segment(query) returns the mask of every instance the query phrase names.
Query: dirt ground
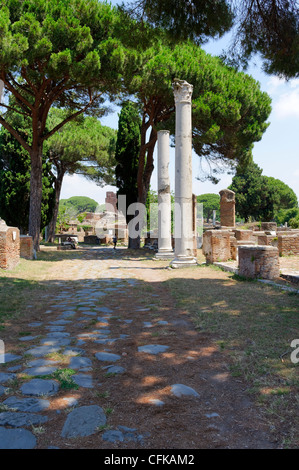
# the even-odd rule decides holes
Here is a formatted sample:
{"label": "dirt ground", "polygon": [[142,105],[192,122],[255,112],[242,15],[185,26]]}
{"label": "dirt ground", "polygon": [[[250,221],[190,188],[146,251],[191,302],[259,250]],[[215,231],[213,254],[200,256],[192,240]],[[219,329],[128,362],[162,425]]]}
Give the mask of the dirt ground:
{"label": "dirt ground", "polygon": [[[84,356],[91,358],[93,362],[92,373],[95,387],[75,390],[60,390],[58,394],[51,398],[51,408],[42,413],[50,419],[36,435],[39,450],[54,446],[63,449],[272,449],[281,448],[280,438],[269,426],[260,408],[254,405],[241,379],[232,377],[229,370],[230,360],[215,344],[213,337],[195,329],[193,321],[187,313],[177,308],[170,292],[162,282],[168,279],[184,275],[183,270],[167,269],[168,262],[146,261],[124,257],[121,252],[112,254],[108,257],[97,251],[89,250],[76,260],[65,260],[53,264],[48,276],[49,288],[48,296],[42,302],[32,298],[32,305],[18,322],[4,332],[7,347],[17,354],[16,339],[20,332],[29,330],[28,323],[35,321],[51,321],[57,318],[58,310],[45,314],[54,295],[60,292],[59,284],[51,285],[52,281],[69,281],[69,289],[74,291],[85,286],[84,281],[89,278],[88,270],[83,278],[80,269],[88,260],[90,270],[102,263],[105,270],[111,270],[111,276],[117,277],[117,267],[131,279],[137,279],[135,286],[108,293],[103,304],[108,306],[115,312],[109,321],[112,339],[121,333],[128,334],[127,338],[109,345],[109,352],[121,355],[121,360],[116,364],[125,368],[124,374],[106,376],[101,363],[95,359],[95,355],[102,347],[92,341],[86,341]],[[101,406],[106,413],[107,421],[105,428],[88,437],[68,439],[61,438],[61,431],[69,411],[63,401],[63,397],[76,397],[80,406],[93,404]],[[116,429],[120,425],[135,429],[145,438],[140,442],[132,441],[113,443],[104,441],[101,436],[106,429]],[[176,397],[170,393],[172,384],[183,384],[193,388],[200,395]],[[138,352],[138,347],[147,344],[161,344],[169,347],[166,352],[155,355]],[[86,324],[84,331],[80,330],[77,321],[66,330],[75,336],[79,331],[88,332],[101,327],[101,323]],[[225,277],[227,273],[211,270],[209,276]],[[163,400],[164,406],[153,405],[152,399]],[[201,276],[201,270],[192,270],[192,276]],[[153,323],[152,328],[144,328],[144,321]],[[45,336],[45,328],[33,332]],[[163,325],[157,324],[160,320],[169,322]],[[13,395],[18,396],[19,392],[15,390]],[[122,320],[133,320],[129,324]]]}

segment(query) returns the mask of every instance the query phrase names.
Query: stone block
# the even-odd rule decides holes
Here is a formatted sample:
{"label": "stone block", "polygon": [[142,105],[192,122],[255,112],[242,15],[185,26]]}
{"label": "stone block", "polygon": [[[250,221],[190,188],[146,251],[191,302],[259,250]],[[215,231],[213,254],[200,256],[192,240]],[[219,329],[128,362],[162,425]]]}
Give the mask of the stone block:
{"label": "stone block", "polygon": [[33,240],[31,236],[23,235],[21,235],[20,238],[20,257],[22,258],[29,259],[33,259]]}
{"label": "stone block", "polygon": [[243,245],[238,247],[238,253],[239,275],[250,278],[274,279],[279,278],[280,273],[279,266],[279,257],[278,248],[271,246],[247,246]]}
{"label": "stone block", "polygon": [[220,220],[221,226],[228,227],[235,227],[235,193],[232,191],[228,189],[224,189],[219,192],[220,196]]}
{"label": "stone block", "polygon": [[203,245],[202,249],[207,263],[211,263],[223,261],[226,261],[231,258],[231,253],[230,232],[227,230],[208,230],[203,233]]}
{"label": "stone block", "polygon": [[279,253],[280,256],[287,255],[298,255],[299,253],[299,235],[297,232],[296,234],[290,235],[279,234],[277,238],[278,238],[277,244]]}
{"label": "stone block", "polygon": [[12,269],[19,263],[20,257],[20,233],[19,229],[15,227],[11,227],[7,226],[4,220],[0,219],[0,268],[5,269]]}

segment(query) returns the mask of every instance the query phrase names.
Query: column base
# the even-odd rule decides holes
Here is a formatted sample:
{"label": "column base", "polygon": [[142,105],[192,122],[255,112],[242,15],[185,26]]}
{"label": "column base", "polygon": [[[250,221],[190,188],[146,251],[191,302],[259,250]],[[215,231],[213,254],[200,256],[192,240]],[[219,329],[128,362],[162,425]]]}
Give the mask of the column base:
{"label": "column base", "polygon": [[170,267],[175,268],[182,268],[187,267],[194,266],[198,264],[196,259],[193,257],[189,257],[185,256],[187,257],[181,257],[173,259],[171,263],[170,262]]}
{"label": "column base", "polygon": [[158,259],[173,259],[174,253],[173,251],[165,251],[159,252],[159,251],[155,254],[155,258]]}

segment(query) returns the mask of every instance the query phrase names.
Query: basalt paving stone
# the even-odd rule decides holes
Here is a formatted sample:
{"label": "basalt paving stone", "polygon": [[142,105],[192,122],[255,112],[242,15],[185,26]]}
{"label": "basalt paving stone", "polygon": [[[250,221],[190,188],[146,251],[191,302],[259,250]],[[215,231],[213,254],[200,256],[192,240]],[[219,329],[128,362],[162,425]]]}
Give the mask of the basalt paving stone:
{"label": "basalt paving stone", "polygon": [[48,324],[52,325],[69,325],[73,323],[71,320],[59,319],[54,321],[53,321]]}
{"label": "basalt paving stone", "polygon": [[34,336],[30,335],[28,336],[26,336],[19,338],[19,341],[31,341],[37,338],[38,338],[38,336]]}
{"label": "basalt paving stone", "polygon": [[0,449],[9,449],[7,450],[16,449],[33,449],[36,445],[37,441],[35,436],[29,431],[21,428],[19,429],[7,429],[3,427],[0,427]]}
{"label": "basalt paving stone", "polygon": [[50,402],[47,400],[39,398],[20,398],[12,396],[3,401],[3,405],[7,406],[9,409],[13,409],[19,411],[36,413],[48,409],[50,406]]}
{"label": "basalt paving stone", "polygon": [[59,388],[59,383],[53,380],[36,379],[32,379],[32,380],[24,384],[21,388],[21,392],[23,395],[36,396],[50,396],[54,395],[58,392]]}
{"label": "basalt paving stone", "polygon": [[89,406],[84,406],[74,409],[68,416],[65,422],[61,433],[61,437],[68,438],[72,438],[85,436],[89,436],[95,433],[100,426],[104,426],[106,423],[106,417],[104,412],[102,408],[96,405],[91,405]]}
{"label": "basalt paving stone", "polygon": [[151,344],[147,345],[138,347],[138,352],[144,352],[150,354],[154,354],[154,355],[165,352],[169,347],[167,346],[156,344]]}
{"label": "basalt paving stone", "polygon": [[13,373],[7,373],[1,372],[0,375],[0,383],[6,383],[10,381],[15,379],[16,377],[17,376]]}
{"label": "basalt paving stone", "polygon": [[0,396],[4,394],[5,393],[5,389],[1,384],[0,386]]}
{"label": "basalt paving stone", "polygon": [[122,358],[121,357],[120,355],[119,355],[107,352],[97,352],[99,353],[95,353],[96,358],[100,361],[107,362],[114,362]]}
{"label": "basalt paving stone", "polygon": [[0,426],[23,427],[43,424],[48,421],[48,417],[34,414],[33,413],[17,412],[13,412],[8,411],[0,413]]}
{"label": "basalt paving stone", "polygon": [[42,326],[43,323],[41,322],[33,322],[27,325],[30,327],[38,327]]}
{"label": "basalt paving stone", "polygon": [[22,359],[22,356],[9,353],[5,353],[4,356],[4,362],[6,363]]}
{"label": "basalt paving stone", "polygon": [[51,338],[49,339],[45,339],[41,340],[41,344],[45,346],[59,347],[68,346],[70,345],[71,341],[71,339],[66,338],[62,338],[54,339],[56,338],[51,339]]}
{"label": "basalt paving stone", "polygon": [[63,355],[70,356],[77,356],[85,353],[85,350],[81,348],[75,347],[68,347],[64,350]]}
{"label": "basalt paving stone", "polygon": [[39,367],[48,366],[52,366],[58,363],[59,363],[59,361],[55,361],[44,359],[34,359],[36,360],[29,361],[27,364],[28,367]]}
{"label": "basalt paving stone", "polygon": [[85,388],[93,388],[93,380],[91,375],[83,374],[76,374],[72,376],[73,381],[79,386]]}
{"label": "basalt paving stone", "polygon": [[30,367],[24,370],[23,373],[30,376],[39,376],[50,375],[56,371],[57,369],[57,367],[42,366],[38,366],[36,367]]}
{"label": "basalt paving stone", "polygon": [[72,369],[79,369],[87,367],[90,367],[92,364],[92,362],[90,358],[79,356],[75,356],[77,357],[72,357],[70,361],[69,366]]}
{"label": "basalt paving stone", "polygon": [[111,365],[103,367],[104,370],[106,370],[106,373],[111,374],[121,374],[125,372],[125,368],[124,368],[120,366]]}
{"label": "basalt paving stone", "polygon": [[183,384],[175,384],[171,386],[171,393],[177,397],[180,397],[184,395],[199,397],[199,394],[192,388]]}

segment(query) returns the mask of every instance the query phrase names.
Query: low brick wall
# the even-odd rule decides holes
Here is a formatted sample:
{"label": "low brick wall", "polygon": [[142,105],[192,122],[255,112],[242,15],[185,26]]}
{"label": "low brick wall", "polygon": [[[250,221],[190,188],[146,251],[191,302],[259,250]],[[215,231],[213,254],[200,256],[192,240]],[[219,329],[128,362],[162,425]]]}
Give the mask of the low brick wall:
{"label": "low brick wall", "polygon": [[298,255],[299,253],[299,234],[290,235],[286,235],[282,234],[284,235],[278,235],[278,247],[279,255]]}
{"label": "low brick wall", "polygon": [[258,241],[258,245],[267,246],[274,246],[273,244],[276,239],[277,241],[277,237],[270,235],[262,234],[264,235],[258,235],[257,237]]}
{"label": "low brick wall", "polygon": [[279,278],[280,273],[279,264],[279,255],[277,247],[267,246],[239,246],[238,253],[239,275],[250,278],[274,279]]}
{"label": "low brick wall", "polygon": [[20,233],[18,228],[12,227],[7,226],[4,221],[1,221],[0,226],[0,268],[5,269],[12,269],[19,263],[20,257]]}
{"label": "low brick wall", "polygon": [[203,253],[206,258],[206,262],[209,263],[224,261],[226,261],[231,258],[231,253],[230,232],[225,230],[208,230],[203,233],[203,244],[202,249]]}
{"label": "low brick wall", "polygon": [[233,231],[235,235],[235,238],[239,241],[254,241],[253,235],[253,231],[252,230],[248,230],[234,229]]}
{"label": "low brick wall", "polygon": [[33,259],[33,241],[31,236],[20,235],[20,257],[22,258],[29,259]]}
{"label": "low brick wall", "polygon": [[261,222],[261,230],[264,231],[277,231],[277,223],[275,222]]}

